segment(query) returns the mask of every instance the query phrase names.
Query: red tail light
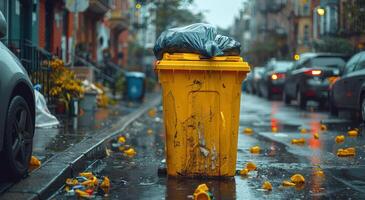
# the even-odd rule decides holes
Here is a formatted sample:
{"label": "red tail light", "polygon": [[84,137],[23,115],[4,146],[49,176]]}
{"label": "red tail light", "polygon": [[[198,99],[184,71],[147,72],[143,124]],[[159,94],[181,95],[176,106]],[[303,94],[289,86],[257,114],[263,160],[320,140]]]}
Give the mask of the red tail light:
{"label": "red tail light", "polygon": [[277,73],[275,73],[271,75],[271,79],[273,80],[282,79],[280,78],[285,78],[285,74]]}
{"label": "red tail light", "polygon": [[305,74],[312,76],[319,76],[323,73],[322,72],[321,70],[307,70],[309,71],[305,71]]}

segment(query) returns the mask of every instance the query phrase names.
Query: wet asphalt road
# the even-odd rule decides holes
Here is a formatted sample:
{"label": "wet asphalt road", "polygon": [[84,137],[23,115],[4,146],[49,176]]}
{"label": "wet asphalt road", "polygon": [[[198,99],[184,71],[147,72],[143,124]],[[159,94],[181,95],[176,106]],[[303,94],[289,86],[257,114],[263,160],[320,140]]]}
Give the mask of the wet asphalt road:
{"label": "wet asphalt road", "polygon": [[[144,116],[130,126],[121,135],[126,135],[128,144],[136,149],[137,155],[133,158],[128,158],[116,149],[110,148],[114,151],[107,157],[101,161],[97,171],[102,175],[109,176],[112,183],[109,199],[190,199],[197,185],[206,183],[216,199],[349,199],[365,199],[365,144],[362,128],[359,124],[338,118],[331,118],[326,112],[316,110],[316,107],[309,106],[306,111],[302,111],[294,106],[286,106],[280,101],[269,101],[248,95],[243,95],[241,101],[241,110],[238,147],[237,169],[242,169],[248,161],[255,162],[258,168],[257,172],[251,172],[248,177],[237,176],[233,178],[219,179],[184,179],[169,178],[163,175],[158,176],[157,171],[161,161],[164,157],[164,131],[160,111],[156,117]],[[289,180],[292,175],[297,173],[302,174],[306,180],[305,184],[301,187],[286,188],[281,186],[282,181]],[[340,134],[346,134],[347,130],[352,128],[360,128],[360,135],[356,138],[347,138],[343,144],[335,144],[335,137]],[[340,158],[336,156],[337,148],[356,147],[357,153],[355,157]],[[264,181],[270,181],[273,186],[273,190],[269,192],[261,190],[261,186]],[[306,138],[306,144],[300,146],[291,144],[291,139]],[[261,153],[257,155],[251,154],[249,148],[258,144],[261,148]],[[326,175],[323,177],[314,176],[314,172],[319,166]],[[242,134],[242,130],[247,127],[254,129],[254,134],[250,135]],[[328,131],[320,131],[321,123],[328,125]],[[69,199],[62,192],[55,199]],[[307,128],[309,133],[303,134],[299,132],[299,128]],[[314,139],[313,134],[319,132],[319,140]],[[271,127],[277,127],[278,131],[274,134]],[[148,132],[149,127],[153,132]]]}

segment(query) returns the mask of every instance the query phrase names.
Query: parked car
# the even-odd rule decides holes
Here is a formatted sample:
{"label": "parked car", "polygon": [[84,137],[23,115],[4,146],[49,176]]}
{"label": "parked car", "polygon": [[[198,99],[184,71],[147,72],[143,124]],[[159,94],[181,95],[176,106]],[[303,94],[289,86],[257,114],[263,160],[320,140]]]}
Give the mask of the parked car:
{"label": "parked car", "polygon": [[[0,109],[0,178],[3,180],[7,179],[18,180],[26,174],[32,153],[32,146],[35,123],[35,105],[33,87],[25,69],[24,69],[19,61],[1,41],[0,43],[0,94],[1,98]],[[5,19],[2,13],[0,11],[0,38],[6,37],[7,28]]]}
{"label": "parked car", "polygon": [[332,115],[337,115],[339,110],[348,110],[356,112],[361,113],[361,118],[365,123],[365,50],[355,55],[348,61],[344,70],[343,76],[339,78],[331,85],[329,97],[330,101],[330,111]]}
{"label": "parked car", "polygon": [[293,62],[291,61],[279,60],[271,59],[273,60],[269,61],[263,73],[261,81],[259,83],[259,89],[261,94],[268,99],[272,99],[273,95],[282,95],[283,88],[285,79],[285,75],[288,70],[293,66]]}
{"label": "parked car", "polygon": [[246,84],[246,88],[248,93],[255,94],[257,93],[258,84],[261,80],[262,76],[262,72],[264,71],[264,67],[262,67],[258,66],[258,67],[253,68],[251,72],[248,74]]}
{"label": "parked car", "polygon": [[296,99],[301,109],[305,108],[308,100],[313,100],[319,102],[321,107],[325,106],[328,99],[328,93],[330,80],[333,80],[334,78],[339,76],[341,71],[343,71],[345,65],[348,57],[342,54],[326,53],[306,53],[301,55],[299,61],[296,62],[291,70],[287,73],[284,85],[283,100],[286,104],[290,104],[291,100]]}

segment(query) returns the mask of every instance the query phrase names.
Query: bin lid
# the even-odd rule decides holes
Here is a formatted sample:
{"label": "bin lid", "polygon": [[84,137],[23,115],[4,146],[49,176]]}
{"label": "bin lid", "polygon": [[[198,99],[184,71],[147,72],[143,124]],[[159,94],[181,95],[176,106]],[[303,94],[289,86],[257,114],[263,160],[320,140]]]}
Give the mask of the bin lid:
{"label": "bin lid", "polygon": [[145,74],[141,72],[127,72],[126,75],[128,77],[143,78],[145,78]]}
{"label": "bin lid", "polygon": [[249,72],[250,68],[248,63],[243,61],[242,57],[238,56],[219,56],[211,58],[205,58],[199,54],[189,53],[175,53],[173,54],[165,53],[162,60],[157,61],[154,69],[159,70],[167,69],[165,70],[204,70],[227,71],[242,71]]}

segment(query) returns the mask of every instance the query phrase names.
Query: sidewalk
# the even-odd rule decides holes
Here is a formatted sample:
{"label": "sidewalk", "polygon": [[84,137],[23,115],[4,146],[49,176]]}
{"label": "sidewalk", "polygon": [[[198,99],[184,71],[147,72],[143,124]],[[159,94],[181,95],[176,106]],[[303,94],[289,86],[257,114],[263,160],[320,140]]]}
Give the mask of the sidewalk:
{"label": "sidewalk", "polygon": [[0,199],[46,199],[56,191],[59,187],[63,185],[66,178],[71,177],[88,166],[92,160],[101,157],[105,154],[105,147],[107,140],[119,133],[150,108],[160,103],[161,99],[160,93],[147,94],[144,102],[141,104],[132,104],[122,103],[108,109],[100,109],[94,113],[86,113],[82,116],[68,120],[64,119],[62,128],[52,129],[37,129],[34,138],[34,151],[33,155],[38,156],[42,161],[42,166],[31,172],[29,176],[13,186],[6,192],[0,196]]}

